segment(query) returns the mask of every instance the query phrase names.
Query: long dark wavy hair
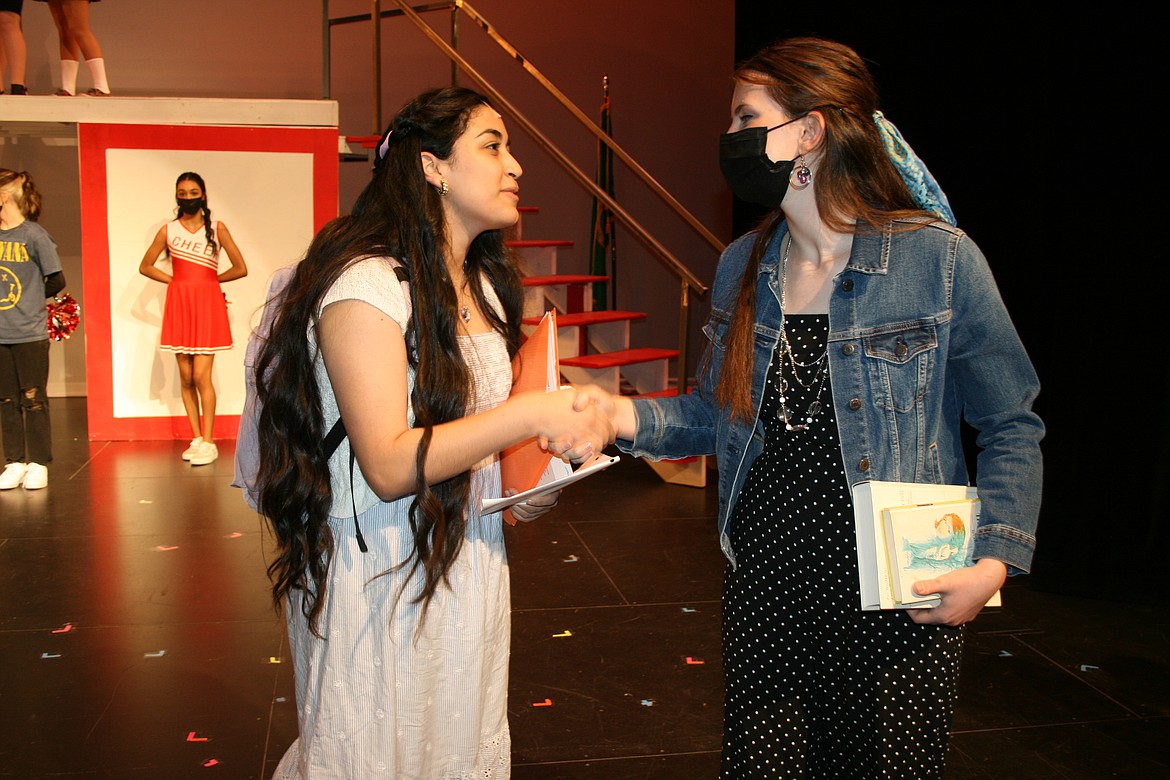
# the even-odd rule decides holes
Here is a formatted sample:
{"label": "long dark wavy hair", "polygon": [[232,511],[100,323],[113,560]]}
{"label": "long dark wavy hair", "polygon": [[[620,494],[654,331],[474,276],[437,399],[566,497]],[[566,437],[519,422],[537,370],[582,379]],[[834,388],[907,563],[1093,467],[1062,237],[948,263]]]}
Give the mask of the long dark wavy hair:
{"label": "long dark wavy hair", "polygon": [[[821,218],[830,229],[841,233],[884,229],[893,218],[930,215],[917,206],[908,188],[888,156],[872,115],[878,108],[878,89],[862,58],[851,48],[841,43],[813,37],[782,39],[743,62],[732,75],[736,81],[765,87],[770,97],[792,117],[802,117],[816,110],[824,116],[825,128],[816,170],[815,200]],[[753,373],[756,294],[760,261],[785,217],[779,206],[765,217],[759,227],[741,282],[729,327],[727,349],[716,391],[716,401],[731,409],[732,416],[750,422],[754,414],[751,399],[751,380]]]}
{"label": "long dark wavy hair", "polygon": [[[427,91],[407,104],[392,121],[379,147],[373,178],[358,197],[350,214],[331,221],[317,234],[296,270],[254,371],[262,410],[259,420],[260,463],[258,472],[260,512],[271,522],[279,550],[269,569],[275,604],[303,590],[301,608],[315,634],[325,595],[327,574],[336,543],[326,522],[332,501],[329,464],[323,452],[324,418],[313,366],[319,355],[310,348],[305,334],[316,325],[320,301],[345,268],[358,259],[372,256],[395,257],[409,270],[412,316],[406,332],[410,365],[417,371],[410,398],[417,427],[425,428],[416,456],[417,483],[409,514],[414,543],[412,556],[396,565],[424,578],[418,601],[426,608],[462,547],[470,492],[470,472],[430,485],[423,470],[434,426],[466,416],[474,401],[472,375],[462,356],[457,334],[457,295],[446,261],[446,225],[439,193],[425,181],[420,158],[423,151],[448,160],[474,109],[488,104],[483,95],[465,88],[453,87]],[[494,330],[503,335],[511,358],[519,347],[522,294],[519,272],[507,253],[501,230],[483,232],[472,241],[465,262],[465,275],[472,294]],[[493,288],[502,306],[503,317],[488,303],[482,278]]]}
{"label": "long dark wavy hair", "polygon": [[[180,174],[177,178],[175,184],[176,190],[182,181],[191,181],[197,184],[202,192],[204,204],[201,210],[204,221],[205,234],[208,244],[212,249],[213,254],[218,253],[219,249],[218,245],[214,238],[214,232],[206,185],[202,177],[197,173],[188,171]],[[176,205],[176,217],[180,214]]]}

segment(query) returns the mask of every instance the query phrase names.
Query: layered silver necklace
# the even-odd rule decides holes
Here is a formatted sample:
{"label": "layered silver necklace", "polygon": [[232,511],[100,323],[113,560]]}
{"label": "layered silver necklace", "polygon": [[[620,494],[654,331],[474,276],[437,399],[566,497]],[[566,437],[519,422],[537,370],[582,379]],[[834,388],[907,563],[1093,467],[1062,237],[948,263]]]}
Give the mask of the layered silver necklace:
{"label": "layered silver necklace", "polygon": [[[821,355],[812,361],[804,362],[797,360],[789,340],[786,325],[781,326],[777,350],[779,354],[779,408],[775,416],[785,424],[785,430],[792,432],[806,431],[822,408],[820,400],[828,373],[828,338]],[[794,418],[793,413],[787,406],[789,382],[785,369],[786,363],[790,368],[789,375],[801,387],[807,389],[815,388],[812,400],[802,416]],[[790,233],[782,256],[781,275],[781,302],[782,316],[787,318],[786,296],[787,280],[787,264],[793,241]],[[801,369],[805,372],[802,378]]]}

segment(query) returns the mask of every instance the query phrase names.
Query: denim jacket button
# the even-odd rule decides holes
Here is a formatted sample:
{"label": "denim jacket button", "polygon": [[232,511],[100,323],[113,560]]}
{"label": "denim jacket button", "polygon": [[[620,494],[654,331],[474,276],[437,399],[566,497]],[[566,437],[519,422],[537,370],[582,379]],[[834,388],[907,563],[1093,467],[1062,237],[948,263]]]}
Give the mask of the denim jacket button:
{"label": "denim jacket button", "polygon": [[859,461],[858,467],[860,471],[864,472],[868,472],[870,468],[870,462],[868,458],[864,458]]}
{"label": "denim jacket button", "polygon": [[862,406],[862,401],[858,398],[853,398],[848,402],[848,406],[850,410],[855,411],[859,410]]}
{"label": "denim jacket button", "polygon": [[851,292],[854,287],[854,283],[852,279],[845,279],[841,285],[842,290],[846,292]]}
{"label": "denim jacket button", "polygon": [[850,356],[856,352],[856,346],[853,344],[844,344],[841,350],[843,355]]}

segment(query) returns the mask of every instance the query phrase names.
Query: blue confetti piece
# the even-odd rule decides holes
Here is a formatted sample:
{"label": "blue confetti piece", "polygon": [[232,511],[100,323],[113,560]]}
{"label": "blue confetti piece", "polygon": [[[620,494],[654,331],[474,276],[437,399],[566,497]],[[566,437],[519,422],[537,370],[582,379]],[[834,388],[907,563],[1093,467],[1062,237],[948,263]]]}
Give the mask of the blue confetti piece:
{"label": "blue confetti piece", "polygon": [[43,659],[47,659],[58,658],[62,655],[58,653],[51,653],[43,652],[41,658]]}
{"label": "blue confetti piece", "polygon": [[563,562],[568,563],[579,562],[579,557],[574,554],[563,560]]}
{"label": "blue confetti piece", "polygon": [[1001,650],[999,653],[1000,658],[1001,657],[1012,657],[1013,654],[1010,652],[1005,650]]}
{"label": "blue confetti piece", "polygon": [[1082,664],[1079,668],[1081,672],[1092,670],[1098,670],[1099,668],[1098,666],[1086,664]]}
{"label": "blue confetti piece", "polygon": [[695,613],[699,611],[696,609],[684,607],[680,610],[685,613]]}
{"label": "blue confetti piece", "polygon": [[645,699],[641,700],[641,705],[648,707],[654,706],[655,702],[651,699]]}
{"label": "blue confetti piece", "polygon": [[145,658],[156,658],[164,656],[166,651],[164,650],[160,650],[152,653],[144,653],[143,656]]}

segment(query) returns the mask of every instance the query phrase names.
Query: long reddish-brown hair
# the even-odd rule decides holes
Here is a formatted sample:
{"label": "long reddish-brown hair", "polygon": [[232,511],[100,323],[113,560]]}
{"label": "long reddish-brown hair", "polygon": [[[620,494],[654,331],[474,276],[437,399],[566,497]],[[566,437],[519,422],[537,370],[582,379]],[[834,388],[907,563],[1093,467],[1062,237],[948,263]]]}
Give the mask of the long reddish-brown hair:
{"label": "long reddish-brown hair", "polygon": [[[915,203],[908,188],[890,160],[872,116],[878,108],[877,86],[861,57],[848,46],[825,39],[802,37],[782,40],[765,48],[741,64],[732,75],[736,81],[765,87],[770,97],[791,117],[803,117],[815,111],[824,117],[824,133],[817,152],[815,199],[820,218],[833,231],[845,233],[861,230],[881,230],[891,219],[926,214]],[[730,409],[732,416],[750,422],[754,415],[751,394],[754,359],[754,333],[757,279],[761,259],[785,217],[779,207],[763,219],[745,267],[728,331],[726,352],[716,391],[716,401]]]}

